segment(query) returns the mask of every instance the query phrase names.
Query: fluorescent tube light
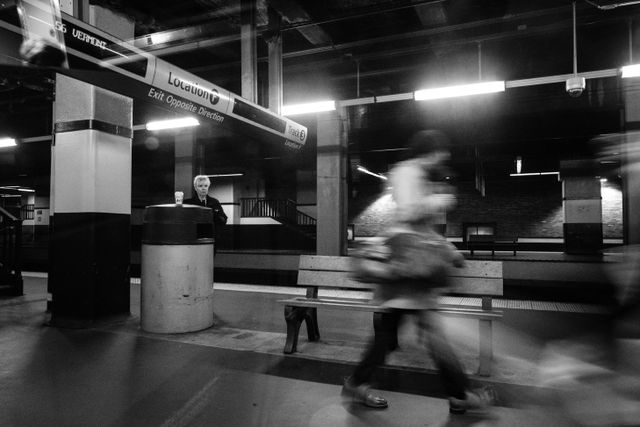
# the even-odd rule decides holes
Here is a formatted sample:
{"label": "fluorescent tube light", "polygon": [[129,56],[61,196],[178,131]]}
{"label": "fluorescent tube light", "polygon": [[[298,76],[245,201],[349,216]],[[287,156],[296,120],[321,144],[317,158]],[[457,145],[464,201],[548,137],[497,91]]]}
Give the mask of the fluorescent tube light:
{"label": "fluorescent tube light", "polygon": [[167,120],[150,122],[146,124],[146,130],[159,130],[179,128],[185,127],[198,126],[199,122],[194,118],[189,117],[187,118],[183,118]]}
{"label": "fluorescent tube light", "polygon": [[218,178],[219,177],[237,177],[245,175],[242,173],[228,173],[226,174],[217,174],[205,175],[208,177]]}
{"label": "fluorescent tube light", "polygon": [[387,180],[388,178],[383,175],[372,172],[365,168],[361,166],[357,166],[357,170],[363,173],[368,174],[372,176],[376,177],[383,180]]}
{"label": "fluorescent tube light", "polygon": [[310,113],[316,112],[331,111],[336,110],[336,105],[335,101],[331,100],[329,101],[322,101],[310,103],[300,104],[287,105],[282,107],[281,113],[283,116],[287,116]]}
{"label": "fluorescent tube light", "polygon": [[465,85],[461,85],[437,88],[419,90],[414,92],[414,100],[431,100],[445,98],[484,94],[488,93],[505,92],[505,81],[492,81],[490,82],[485,82]]}
{"label": "fluorescent tube light", "polygon": [[10,138],[6,137],[4,138],[0,138],[0,148],[3,147],[17,146],[16,140],[14,138]]}
{"label": "fluorescent tube light", "polygon": [[635,64],[631,65],[625,66],[621,68],[622,75],[620,76],[623,78],[627,78],[636,77],[640,76],[640,64]]}
{"label": "fluorescent tube light", "polygon": [[26,188],[18,188],[17,190],[21,192],[35,192],[35,190]]}
{"label": "fluorescent tube light", "polygon": [[509,175],[515,177],[522,176],[533,176],[552,175],[559,175],[559,171],[555,171],[551,172],[542,172],[522,173],[513,173]]}

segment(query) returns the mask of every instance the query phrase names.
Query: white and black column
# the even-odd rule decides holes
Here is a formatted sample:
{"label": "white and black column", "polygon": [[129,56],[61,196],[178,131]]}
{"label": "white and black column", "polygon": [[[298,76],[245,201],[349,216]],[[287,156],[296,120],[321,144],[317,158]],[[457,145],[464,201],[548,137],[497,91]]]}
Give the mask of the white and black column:
{"label": "white and black column", "polygon": [[57,75],[54,113],[55,135],[52,151],[52,217],[49,268],[49,286],[52,296],[52,324],[59,326],[82,326],[104,317],[130,313],[129,287],[131,190],[132,99],[63,75]]}
{"label": "white and black column", "polygon": [[596,176],[594,163],[590,160],[584,160],[572,160],[562,161],[560,167],[560,176],[562,180],[562,188],[564,219],[564,234],[565,252],[577,254],[594,254],[599,253],[603,246],[601,182]]}

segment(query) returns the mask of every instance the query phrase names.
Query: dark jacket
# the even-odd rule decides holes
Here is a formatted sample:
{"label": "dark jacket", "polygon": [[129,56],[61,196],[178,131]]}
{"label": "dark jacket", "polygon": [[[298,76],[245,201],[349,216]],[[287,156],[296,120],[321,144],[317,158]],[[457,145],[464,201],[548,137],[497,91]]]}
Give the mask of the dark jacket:
{"label": "dark jacket", "polygon": [[211,208],[213,212],[213,221],[216,226],[220,226],[225,225],[227,221],[227,217],[219,201],[215,198],[211,197],[207,195],[205,200],[201,202],[198,196],[183,200],[183,204],[188,204],[202,206]]}

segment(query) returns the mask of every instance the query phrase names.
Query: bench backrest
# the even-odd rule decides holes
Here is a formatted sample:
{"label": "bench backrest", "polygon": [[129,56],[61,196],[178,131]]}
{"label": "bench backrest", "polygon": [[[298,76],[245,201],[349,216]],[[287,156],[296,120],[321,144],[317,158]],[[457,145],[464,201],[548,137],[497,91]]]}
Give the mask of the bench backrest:
{"label": "bench backrest", "polygon": [[[375,288],[375,284],[363,283],[351,279],[350,275],[351,267],[351,257],[338,256],[301,255],[299,264],[297,286],[315,286],[325,288],[337,288],[366,290]],[[448,292],[459,294],[503,296],[503,261],[481,260],[466,260],[464,268],[452,268],[450,276],[452,283]]]}
{"label": "bench backrest", "polygon": [[468,242],[470,243],[481,242],[483,243],[488,242],[493,243],[496,239],[496,237],[492,234],[483,235],[477,234],[473,234],[468,236]]}

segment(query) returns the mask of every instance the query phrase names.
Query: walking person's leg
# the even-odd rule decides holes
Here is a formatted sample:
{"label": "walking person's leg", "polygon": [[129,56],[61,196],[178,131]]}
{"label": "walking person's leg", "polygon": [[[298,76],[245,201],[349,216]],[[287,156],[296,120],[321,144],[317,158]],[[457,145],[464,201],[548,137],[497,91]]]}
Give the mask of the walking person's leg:
{"label": "walking person's leg", "polygon": [[384,313],[382,317],[381,326],[377,331],[363,358],[357,366],[353,374],[345,380],[342,391],[342,395],[351,397],[355,401],[370,407],[379,408],[386,408],[388,404],[385,398],[371,394],[370,389],[370,381],[375,369],[383,364],[388,353],[397,336],[398,325],[402,315],[402,310],[395,310],[389,313]]}
{"label": "walking person's leg", "polygon": [[449,397],[451,413],[462,414],[469,410],[486,410],[495,400],[495,393],[490,389],[481,389],[471,390],[469,380],[457,355],[448,341],[432,312],[426,311],[420,314],[421,328],[426,332],[429,353],[437,368],[446,393]]}

